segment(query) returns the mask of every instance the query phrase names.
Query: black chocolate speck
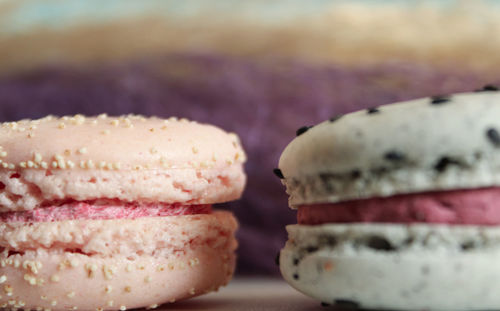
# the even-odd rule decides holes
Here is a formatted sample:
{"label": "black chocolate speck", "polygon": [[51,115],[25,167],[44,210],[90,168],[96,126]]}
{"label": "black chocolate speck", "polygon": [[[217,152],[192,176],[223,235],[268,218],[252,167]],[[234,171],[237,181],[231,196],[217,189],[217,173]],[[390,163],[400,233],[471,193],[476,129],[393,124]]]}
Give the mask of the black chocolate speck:
{"label": "black chocolate speck", "polygon": [[495,85],[489,84],[488,84],[483,87],[483,88],[475,90],[475,92],[482,92],[495,91],[499,91],[499,87]]}
{"label": "black chocolate speck", "polygon": [[462,164],[458,161],[449,157],[445,156],[439,159],[434,166],[434,169],[439,172],[441,173],[445,171],[450,165],[460,165]]}
{"label": "black chocolate speck", "polygon": [[384,157],[385,159],[391,161],[401,161],[405,159],[405,155],[402,153],[398,151],[390,151],[386,153],[385,152]]}
{"label": "black chocolate speck", "polygon": [[475,246],[473,241],[469,241],[461,243],[461,249],[465,251],[473,249],[474,247]]}
{"label": "black chocolate speck", "polygon": [[361,177],[361,171],[357,169],[355,169],[351,171],[351,178],[356,179]]}
{"label": "black chocolate speck", "polygon": [[347,309],[357,309],[359,308],[359,304],[355,301],[346,299],[336,299],[334,302],[336,307],[339,307]]}
{"label": "black chocolate speck", "polygon": [[312,253],[318,251],[319,248],[315,246],[311,246],[307,247],[306,251],[309,253]]}
{"label": "black chocolate speck", "polygon": [[343,115],[341,114],[336,116],[335,116],[329,119],[329,122],[334,122],[340,119]]}
{"label": "black chocolate speck", "polygon": [[298,129],[297,128],[296,135],[297,136],[299,136],[306,132],[311,128],[313,127],[311,126],[304,126],[302,127]]}
{"label": "black chocolate speck", "polygon": [[486,135],[489,141],[496,147],[500,147],[500,135],[498,131],[494,128],[490,128],[486,130]]}
{"label": "black chocolate speck", "polygon": [[431,97],[431,104],[434,105],[438,105],[451,101],[450,97],[449,96],[437,95],[439,96],[435,96]]}
{"label": "black chocolate speck", "polygon": [[278,252],[275,258],[275,263],[278,267],[279,266],[280,260],[280,252]]}
{"label": "black chocolate speck", "polygon": [[380,236],[373,236],[368,239],[367,244],[368,247],[376,250],[387,251],[394,251],[395,247],[385,238]]}
{"label": "black chocolate speck", "polygon": [[294,275],[293,273],[293,277],[296,281],[297,280],[299,279],[299,275],[295,273]]}
{"label": "black chocolate speck", "polygon": [[273,168],[273,172],[278,178],[283,179],[284,179],[284,177],[281,170],[279,168],[275,168],[274,170]]}
{"label": "black chocolate speck", "polygon": [[367,109],[367,113],[370,114],[375,114],[380,112],[380,111],[377,107],[374,107]]}

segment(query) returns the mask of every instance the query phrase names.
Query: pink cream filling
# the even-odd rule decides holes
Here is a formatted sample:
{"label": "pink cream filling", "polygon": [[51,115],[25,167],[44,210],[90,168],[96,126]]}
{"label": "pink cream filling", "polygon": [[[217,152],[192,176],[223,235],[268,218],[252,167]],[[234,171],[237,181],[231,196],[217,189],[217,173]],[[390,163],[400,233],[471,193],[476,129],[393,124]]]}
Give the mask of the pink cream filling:
{"label": "pink cream filling", "polygon": [[27,211],[6,212],[0,213],[0,221],[5,222],[45,222],[69,220],[84,219],[96,220],[97,219],[133,219],[141,217],[157,217],[202,214],[207,214],[211,213],[211,205],[184,205],[176,203],[172,204],[162,203],[125,203],[117,201],[99,202],[101,203],[91,202],[82,202],[78,201],[55,206],[49,206],[37,208],[33,210]]}
{"label": "pink cream filling", "polygon": [[500,225],[500,187],[492,187],[490,188],[431,192],[398,195],[385,198],[374,198],[348,201],[330,204],[324,204],[308,205],[299,207],[297,216],[299,224],[310,225],[315,225],[327,223],[361,223],[365,222],[378,223],[426,223],[468,225]]}

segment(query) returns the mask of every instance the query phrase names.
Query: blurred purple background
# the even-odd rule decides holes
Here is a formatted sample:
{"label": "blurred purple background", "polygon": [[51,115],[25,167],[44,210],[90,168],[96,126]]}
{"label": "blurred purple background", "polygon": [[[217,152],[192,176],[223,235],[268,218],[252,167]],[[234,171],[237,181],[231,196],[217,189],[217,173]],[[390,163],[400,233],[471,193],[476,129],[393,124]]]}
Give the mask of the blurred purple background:
{"label": "blurred purple background", "polygon": [[274,257],[286,240],[285,225],[295,222],[295,213],[287,207],[287,197],[283,187],[271,171],[277,164],[281,151],[294,136],[296,128],[317,123],[339,114],[401,100],[475,89],[485,84],[498,82],[459,68],[439,69],[431,66],[389,61],[359,68],[333,65],[315,65],[283,60],[254,60],[224,57],[213,54],[169,54],[164,56],[150,57],[133,61],[80,66],[43,67],[0,77],[0,121],[42,117],[48,114],[69,115],[78,113],[94,115],[104,112],[113,115],[132,113],[165,117],[176,116],[214,124],[240,135],[249,159],[246,165],[248,187],[240,201],[223,204],[236,214],[241,224],[238,234],[240,243],[238,273],[279,274],[274,264]]}

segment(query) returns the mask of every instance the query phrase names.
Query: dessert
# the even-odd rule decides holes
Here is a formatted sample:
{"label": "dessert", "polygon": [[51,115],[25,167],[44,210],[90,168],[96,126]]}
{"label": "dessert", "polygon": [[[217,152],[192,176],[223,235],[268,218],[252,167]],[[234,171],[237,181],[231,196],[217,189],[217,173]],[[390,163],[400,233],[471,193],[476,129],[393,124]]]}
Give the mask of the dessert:
{"label": "dessert", "polygon": [[500,7],[496,1],[485,0],[469,1],[423,1],[371,0],[301,1],[279,0],[273,2],[220,0],[215,7],[211,1],[112,1],[88,0],[81,2],[0,0],[0,121],[39,118],[48,114],[71,115],[78,113],[94,115],[104,112],[114,115],[133,113],[149,115],[178,116],[212,124],[239,134],[248,154],[248,182],[244,196],[231,206],[242,227],[238,232],[239,274],[279,274],[272,260],[287,238],[283,227],[295,221],[295,212],[275,208],[286,204],[286,196],[279,181],[271,173],[280,154],[299,124],[316,124],[332,116],[387,103],[402,101],[434,94],[448,94],[467,91],[473,86],[500,82],[497,71],[500,61],[500,41],[493,38],[500,26]]}
{"label": "dessert", "polygon": [[60,118],[50,116],[43,119],[1,123],[0,128],[0,305],[5,308],[68,310],[122,310],[143,307],[154,308],[161,304],[195,296],[215,290],[229,281],[234,271],[236,242],[234,235],[238,223],[229,211],[213,211],[211,205],[240,198],[245,182],[243,167],[245,156],[237,136],[213,126],[176,118],[164,119],[131,115],[119,117],[74,115]]}
{"label": "dessert", "polygon": [[293,287],[325,303],[369,309],[424,310],[477,310],[496,309],[500,307],[497,282],[500,276],[496,263],[500,257],[498,205],[500,157],[500,95],[497,88],[490,85],[476,92],[438,96],[371,108],[332,118],[313,127],[305,127],[297,131],[298,136],[283,151],[276,172],[286,187],[291,207],[298,210],[298,224],[286,227],[290,237],[280,255],[279,264],[283,276]]}

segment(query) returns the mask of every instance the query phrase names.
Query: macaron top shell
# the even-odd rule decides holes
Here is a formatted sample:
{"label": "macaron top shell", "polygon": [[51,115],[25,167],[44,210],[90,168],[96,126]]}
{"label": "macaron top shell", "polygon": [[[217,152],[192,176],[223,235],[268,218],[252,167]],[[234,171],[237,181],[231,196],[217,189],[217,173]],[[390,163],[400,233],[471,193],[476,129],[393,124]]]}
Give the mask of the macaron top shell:
{"label": "macaron top shell", "polygon": [[383,106],[352,113],[326,121],[306,130],[302,129],[299,134],[285,149],[279,161],[279,166],[290,197],[289,202],[292,207],[308,204],[332,202],[362,198],[390,196],[396,194],[500,185],[500,97],[500,93],[493,91],[485,91],[419,99]]}
{"label": "macaron top shell", "polygon": [[72,117],[48,117],[38,120],[25,120],[0,124],[0,212],[32,210],[39,207],[56,206],[68,201],[85,201],[103,199],[111,199],[122,202],[175,203],[187,205],[220,203],[236,199],[241,196],[246,181],[243,166],[246,157],[236,134],[226,132],[214,126],[173,118],[168,119],[152,118],[131,115],[119,117],[110,117],[103,115],[96,117],[77,115]]}
{"label": "macaron top shell", "polygon": [[3,168],[11,168],[70,169],[74,168],[89,169],[125,169],[129,170],[226,167],[234,163],[241,163],[245,161],[245,155],[235,134],[225,132],[214,126],[176,118],[162,119],[153,117],[149,118],[133,115],[118,117],[110,117],[103,115],[96,117],[85,117],[81,115],[59,118],[50,116],[42,119],[2,123],[0,127],[0,155]]}

